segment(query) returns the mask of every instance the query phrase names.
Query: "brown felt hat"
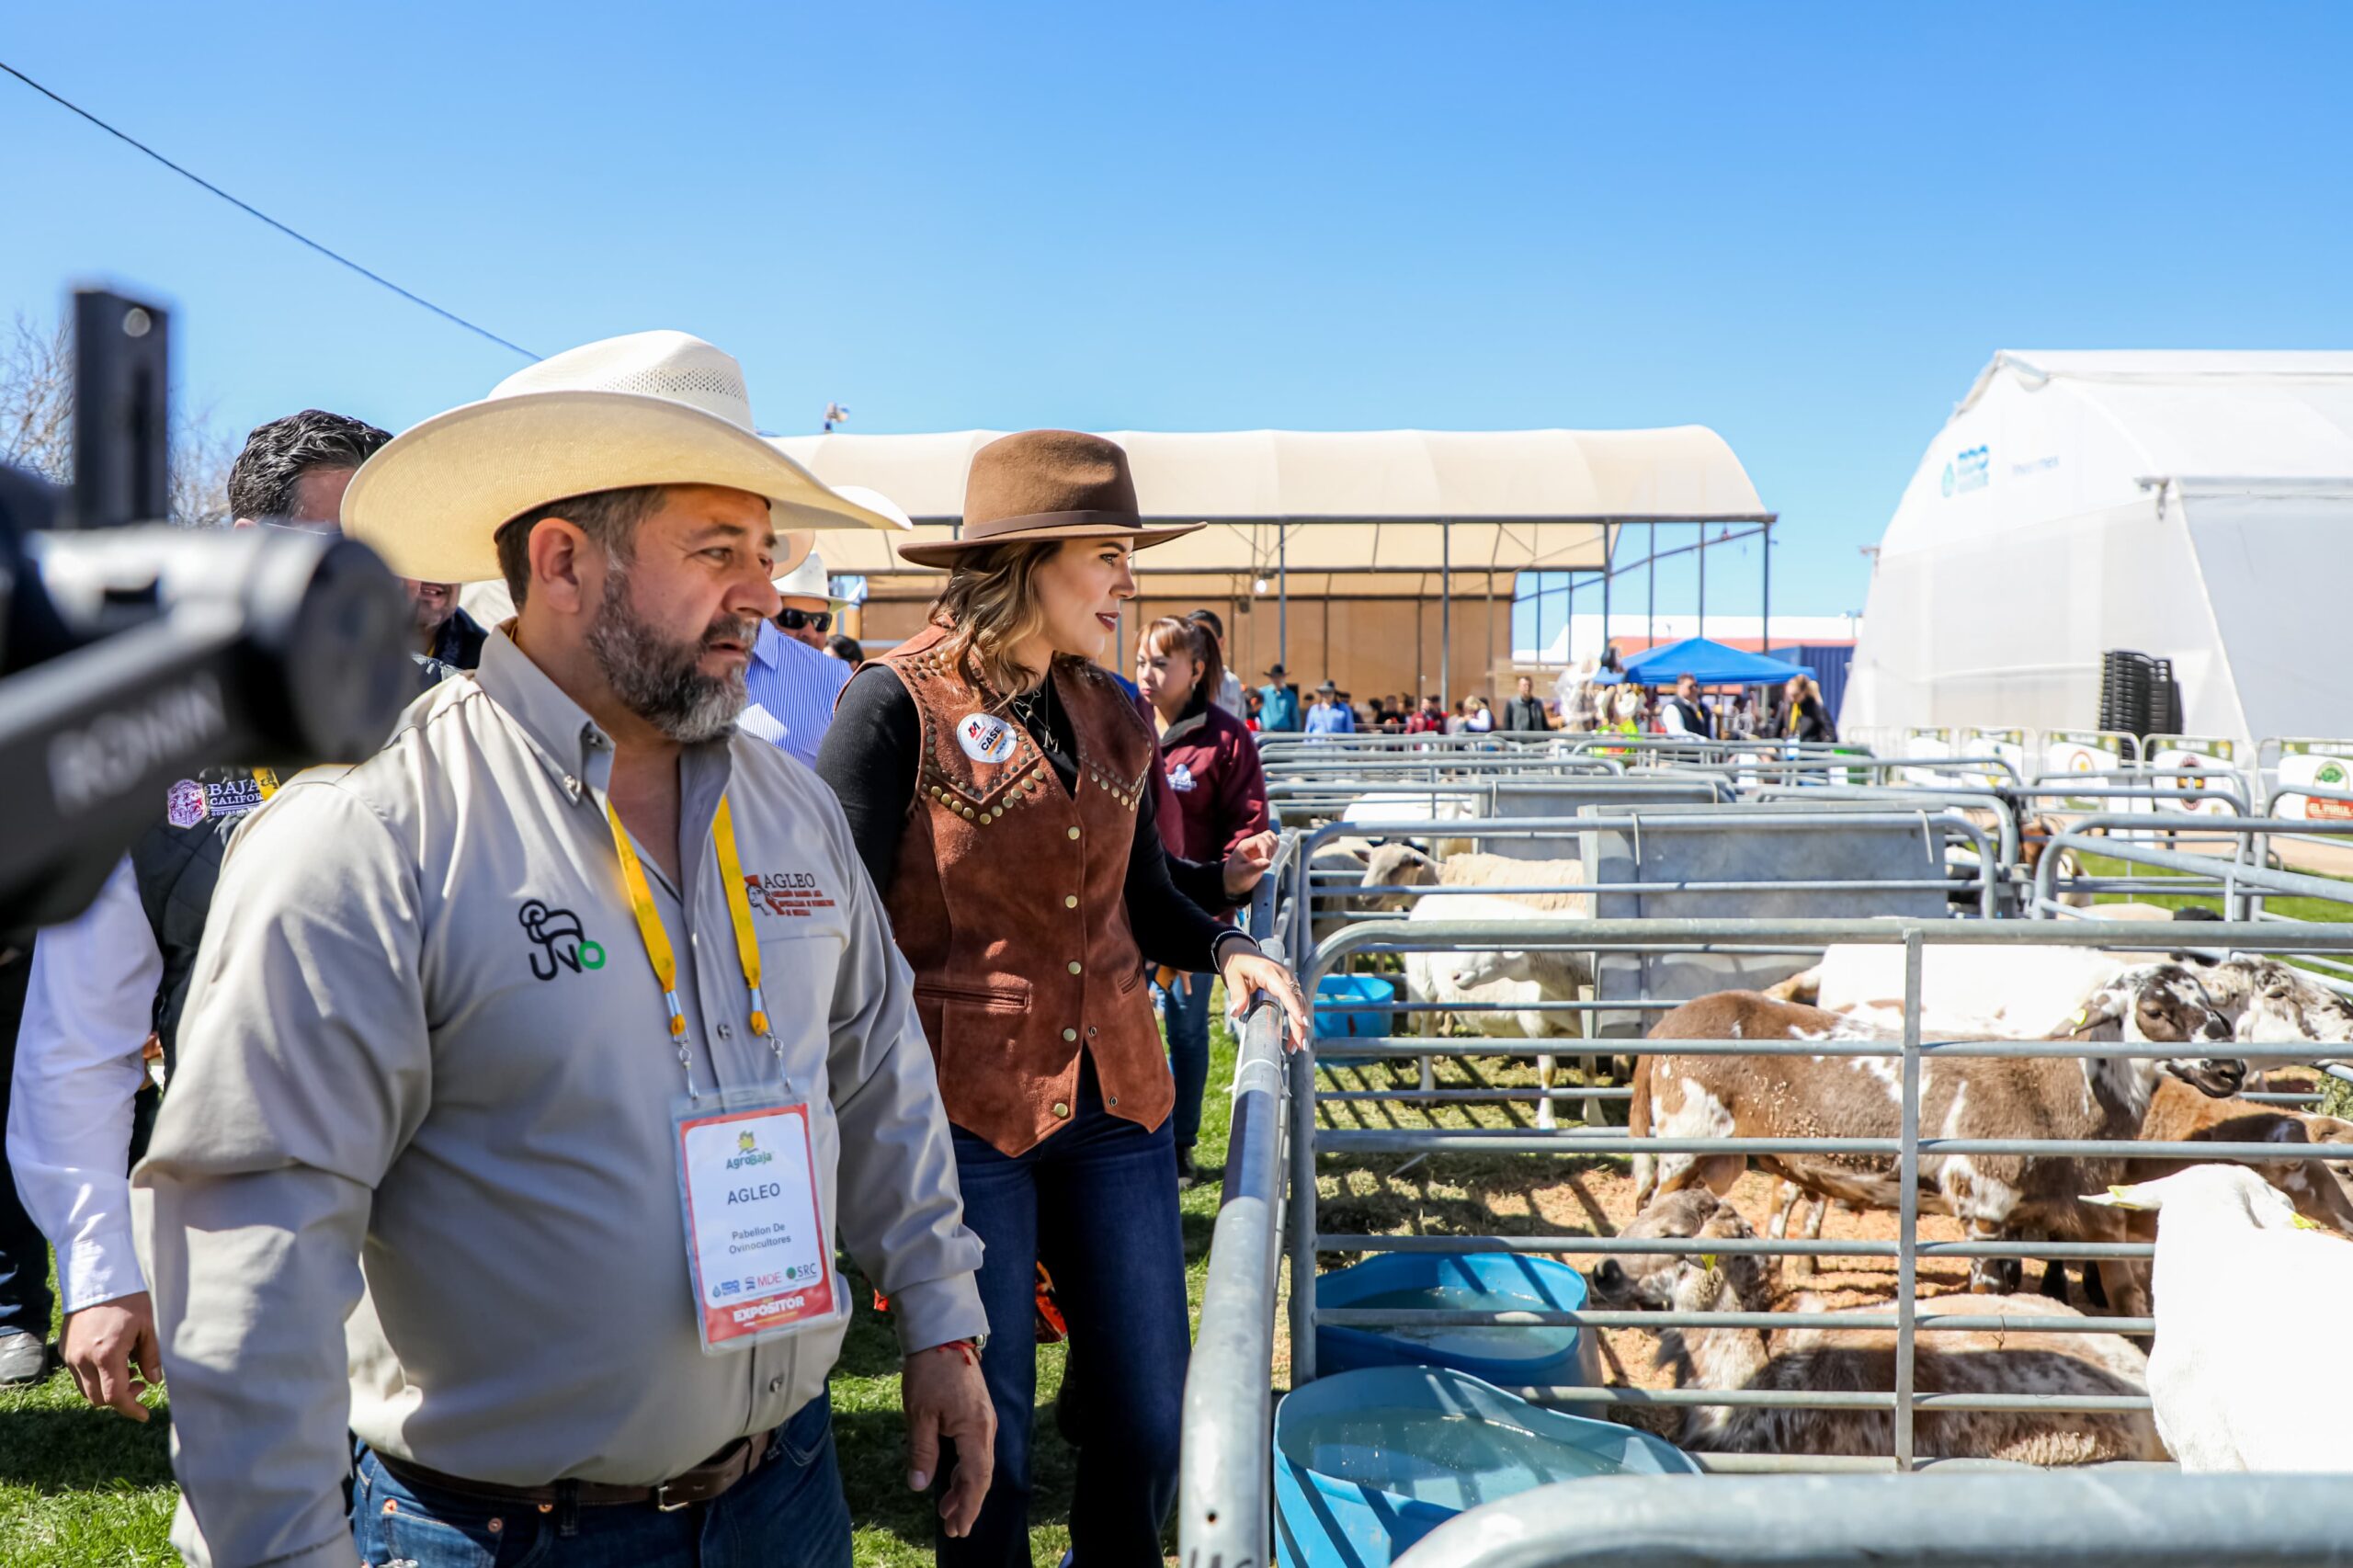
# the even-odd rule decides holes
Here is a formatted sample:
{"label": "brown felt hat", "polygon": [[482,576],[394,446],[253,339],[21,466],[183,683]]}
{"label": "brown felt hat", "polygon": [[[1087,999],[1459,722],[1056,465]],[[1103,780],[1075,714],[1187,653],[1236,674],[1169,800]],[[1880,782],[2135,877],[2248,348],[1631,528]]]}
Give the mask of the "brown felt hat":
{"label": "brown felt hat", "polygon": [[955,540],[903,544],[898,552],[913,563],[947,568],[973,551],[1013,541],[1125,537],[1136,550],[1195,532],[1203,524],[1149,528],[1142,517],[1125,449],[1116,443],[1086,433],[1049,429],[1019,432],[993,441],[974,454],[968,475],[961,535]]}

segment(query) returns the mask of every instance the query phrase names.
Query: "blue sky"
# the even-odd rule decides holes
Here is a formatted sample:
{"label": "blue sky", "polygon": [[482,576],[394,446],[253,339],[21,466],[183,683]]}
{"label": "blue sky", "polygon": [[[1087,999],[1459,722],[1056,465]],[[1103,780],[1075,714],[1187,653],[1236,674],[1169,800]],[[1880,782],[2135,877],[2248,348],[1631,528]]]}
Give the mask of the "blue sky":
{"label": "blue sky", "polygon": [[[1713,426],[1784,520],[1775,552],[1776,610],[1826,614],[1862,607],[1871,544],[1928,439],[1997,347],[2342,347],[2353,343],[2345,62],[2353,58],[2353,8],[2313,6],[19,6],[0,32],[2,58],[302,231],[540,353],[651,325],[700,333],[745,360],[764,426],[803,431],[837,398],[862,432],[1056,424],[1108,428]],[[0,312],[52,312],[67,278],[104,275],[176,302],[183,390],[234,429],[312,403],[399,427],[481,392],[521,361],[335,267],[0,77]],[[1756,547],[1710,566],[1710,606],[1753,610]],[[1661,573],[1660,607],[1689,608],[1688,562]]]}

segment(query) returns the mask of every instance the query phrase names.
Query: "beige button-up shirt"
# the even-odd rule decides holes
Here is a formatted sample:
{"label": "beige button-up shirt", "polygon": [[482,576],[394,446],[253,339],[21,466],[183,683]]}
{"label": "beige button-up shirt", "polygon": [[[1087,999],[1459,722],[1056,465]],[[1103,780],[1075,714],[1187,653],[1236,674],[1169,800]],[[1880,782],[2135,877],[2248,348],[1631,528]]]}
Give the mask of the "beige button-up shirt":
{"label": "beige button-up shirt", "polygon": [[[604,807],[612,743],[503,632],[493,636],[476,678],[449,681],[410,709],[379,755],[359,766],[303,773],[244,825],[225,861],[188,1010],[178,1068],[134,1186],[173,1402],[175,1466],[185,1494],[175,1539],[193,1562],[353,1562],[341,1494],[348,1427],[382,1452],[488,1483],[654,1484],[782,1421],[822,1390],[841,1338],[828,1328],[719,1356],[701,1351],[688,1273],[672,1115],[687,1086],[658,988],[628,904]],[[710,831],[722,790],[730,801],[785,1072],[812,1106],[824,1202],[848,1253],[888,1295],[906,1349],[983,1333],[978,1240],[963,1227],[952,1149],[903,961],[831,792],[807,769],[756,738],[733,733],[681,757],[681,890],[642,857],[676,952],[696,1088],[771,1085],[779,1068],[746,1024],[746,994]]]}

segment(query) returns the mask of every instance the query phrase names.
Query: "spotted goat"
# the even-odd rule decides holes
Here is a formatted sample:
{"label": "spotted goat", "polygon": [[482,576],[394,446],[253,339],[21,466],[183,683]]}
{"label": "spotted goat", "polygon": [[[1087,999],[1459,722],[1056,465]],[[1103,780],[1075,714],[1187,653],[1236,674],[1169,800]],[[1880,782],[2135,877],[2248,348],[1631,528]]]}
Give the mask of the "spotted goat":
{"label": "spotted goat", "polygon": [[[1900,1063],[1884,1056],[1678,1056],[1668,1047],[1641,1059],[1633,1085],[1629,1131],[1634,1137],[1797,1139],[1901,1137]],[[2214,1096],[2235,1093],[2245,1069],[2235,1058],[1965,1058],[1927,1055],[1920,1064],[1920,1132],[1925,1139],[2132,1140],[2139,1134],[2162,1070]],[[2112,1159],[2040,1154],[1924,1154],[1918,1170],[1924,1207],[1960,1219],[1973,1242],[2040,1238],[2098,1242],[2128,1240],[2121,1214],[2078,1199],[2122,1178],[2125,1150]],[[2130,970],[2092,994],[2062,1040],[2195,1046],[2228,1041],[2231,1030],[2188,969],[2166,962]],[[1722,992],[1679,1006],[1653,1027],[1650,1040],[1854,1040],[1893,1039],[1878,1025],[1747,992]],[[1753,1156],[1756,1165],[1820,1198],[1881,1210],[1900,1206],[1896,1160],[1885,1155],[1778,1153]],[[1675,1153],[1636,1157],[1637,1201],[1699,1184],[1724,1194],[1751,1161],[1741,1154]],[[2097,1265],[2109,1298],[2125,1315],[2146,1315],[2145,1269],[2109,1258]],[[2018,1259],[1973,1259],[1972,1290],[2015,1290],[2023,1272]]]}
{"label": "spotted goat", "polygon": [[[1691,1239],[1691,1252],[1606,1259],[1589,1276],[1591,1299],[1605,1309],[1768,1313],[1775,1301],[1770,1264],[1764,1256],[1712,1251],[1711,1243],[1754,1235],[1733,1206],[1701,1188],[1661,1194],[1620,1233],[1628,1237]],[[1842,1393],[1892,1391],[1895,1387],[1896,1337],[1891,1330],[1795,1325],[1777,1331],[1714,1325],[1657,1330],[1658,1358],[1679,1388]],[[1915,1339],[1914,1385],[1922,1393],[2116,1397],[2145,1394],[2147,1362],[2141,1351],[2117,1335],[2006,1330],[1921,1333]],[[1967,1411],[1931,1407],[1915,1413],[1914,1452],[1923,1458],[2005,1460],[2044,1466],[2165,1459],[2166,1455],[2148,1412]],[[1676,1441],[1692,1451],[1884,1456],[1893,1448],[1892,1411],[1694,1405],[1685,1412]],[[2007,1294],[1963,1294],[1919,1301],[1915,1311],[1923,1318],[1951,1313],[2048,1319],[2079,1316],[2060,1302]],[[1822,1310],[1817,1299],[1801,1294],[1791,1304],[1799,1312]]]}

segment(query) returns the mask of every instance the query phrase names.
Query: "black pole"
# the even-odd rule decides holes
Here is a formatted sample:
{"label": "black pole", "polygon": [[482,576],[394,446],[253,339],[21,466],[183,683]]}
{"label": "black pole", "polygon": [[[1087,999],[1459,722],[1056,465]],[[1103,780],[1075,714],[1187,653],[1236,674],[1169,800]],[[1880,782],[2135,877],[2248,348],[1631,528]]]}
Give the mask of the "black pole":
{"label": "black pole", "polygon": [[1703,639],[1705,635],[1706,588],[1705,567],[1705,551],[1708,543],[1705,530],[1707,524],[1703,521],[1699,526],[1697,635]]}
{"label": "black pole", "polygon": [[1602,649],[1605,653],[1609,644],[1610,635],[1611,586],[1614,576],[1614,566],[1610,525],[1605,521],[1603,528],[1602,623],[1601,633]]}
{"label": "black pole", "polygon": [[1656,521],[1648,524],[1650,557],[1646,566],[1646,582],[1648,592],[1648,602],[1646,630],[1646,642],[1655,644],[1655,563],[1657,559],[1656,540]]}

